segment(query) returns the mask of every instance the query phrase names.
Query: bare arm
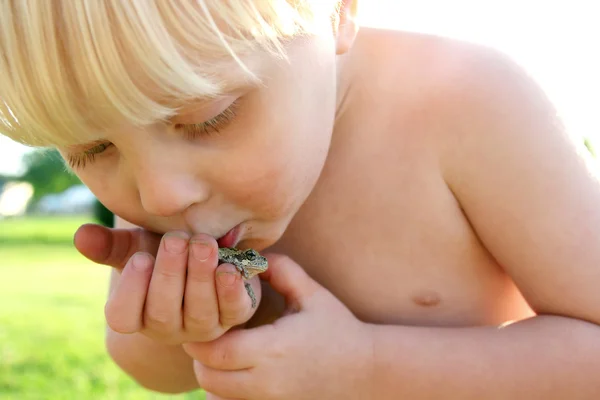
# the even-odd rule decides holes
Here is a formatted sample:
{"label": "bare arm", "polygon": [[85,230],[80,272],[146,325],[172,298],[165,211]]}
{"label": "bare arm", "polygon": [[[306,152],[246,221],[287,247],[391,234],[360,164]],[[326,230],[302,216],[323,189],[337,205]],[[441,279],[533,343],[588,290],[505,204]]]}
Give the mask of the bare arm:
{"label": "bare arm", "polygon": [[600,328],[587,322],[555,316],[539,316],[501,328],[488,327],[462,328],[447,328],[374,326],[374,336],[376,365],[374,374],[376,381],[373,387],[382,390],[372,398],[385,399],[407,398],[412,399],[439,399],[446,398],[466,400],[543,399],[555,400],[572,399],[597,399],[600,395],[600,382],[597,378],[600,367]]}
{"label": "bare arm", "polygon": [[595,399],[600,397],[600,262],[600,182],[597,164],[589,157],[580,138],[570,137],[562,126],[556,112],[538,87],[512,63],[493,53],[470,59],[470,67],[452,81],[447,94],[451,101],[444,106],[449,130],[442,158],[445,178],[482,243],[514,281],[538,316],[503,327],[443,328],[375,327],[377,387],[385,391],[378,398],[405,398],[516,399]]}

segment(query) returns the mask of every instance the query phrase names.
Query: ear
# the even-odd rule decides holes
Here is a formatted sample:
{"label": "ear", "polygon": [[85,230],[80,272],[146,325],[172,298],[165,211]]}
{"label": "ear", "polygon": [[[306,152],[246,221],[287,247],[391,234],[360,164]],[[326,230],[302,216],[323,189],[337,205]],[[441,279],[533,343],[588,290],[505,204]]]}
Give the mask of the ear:
{"label": "ear", "polygon": [[358,25],[356,19],[358,0],[340,0],[339,7],[339,12],[336,30],[336,54],[339,55],[346,53],[352,46],[358,32]]}

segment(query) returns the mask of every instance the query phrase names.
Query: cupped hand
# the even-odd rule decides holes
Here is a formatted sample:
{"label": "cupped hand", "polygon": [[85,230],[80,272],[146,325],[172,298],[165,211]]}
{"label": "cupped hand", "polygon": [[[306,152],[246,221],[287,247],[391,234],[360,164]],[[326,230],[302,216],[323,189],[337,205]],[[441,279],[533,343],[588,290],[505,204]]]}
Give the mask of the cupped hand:
{"label": "cupped hand", "polygon": [[[243,324],[249,320],[255,312],[241,276],[232,264],[218,265],[218,249],[216,240],[209,235],[199,234],[190,237],[187,233],[179,231],[168,232],[161,236],[142,229],[116,229],[93,225],[84,225],[75,233],[75,247],[86,257],[94,262],[110,266],[118,270],[121,274],[112,289],[105,307],[105,314],[109,328],[120,333],[132,333],[139,332],[153,339],[172,345],[188,342],[202,342],[216,339],[232,328]],[[259,304],[261,297],[261,284],[256,276],[250,282]]]}

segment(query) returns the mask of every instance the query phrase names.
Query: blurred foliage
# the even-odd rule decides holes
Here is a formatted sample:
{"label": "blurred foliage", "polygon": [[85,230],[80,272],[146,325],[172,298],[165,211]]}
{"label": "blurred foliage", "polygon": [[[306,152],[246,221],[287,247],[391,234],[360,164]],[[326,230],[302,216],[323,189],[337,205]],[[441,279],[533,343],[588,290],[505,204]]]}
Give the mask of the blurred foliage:
{"label": "blurred foliage", "polygon": [[23,160],[27,171],[19,179],[28,182],[34,187],[33,203],[45,195],[55,193],[59,193],[74,185],[81,184],[79,178],[67,169],[62,158],[56,149],[50,150],[38,150],[26,154]]}
{"label": "blurred foliage", "polygon": [[12,181],[18,180],[18,178],[14,176],[12,176],[0,174],[0,194],[2,191],[2,189],[5,184]]}
{"label": "blurred foliage", "polygon": [[[24,157],[24,163],[26,167],[26,172],[18,180],[29,182],[34,187],[33,204],[44,196],[49,194],[60,193],[72,186],[81,184],[79,178],[68,169],[58,151],[54,149],[42,149],[28,153]],[[108,210],[103,204],[96,200],[93,212],[95,221],[105,226],[113,227],[113,213]],[[5,180],[0,175],[0,188]],[[12,180],[11,177],[6,177],[5,181]]]}
{"label": "blurred foliage", "polygon": [[36,245],[57,245],[73,247],[73,236],[75,232],[80,225],[89,221],[89,216],[36,216],[34,217],[12,218],[3,219],[0,223],[0,251],[5,257],[4,248],[16,245],[29,246]]}
{"label": "blurred foliage", "polygon": [[100,201],[96,200],[94,208],[94,219],[102,225],[109,227],[114,227],[114,214],[103,205]]}

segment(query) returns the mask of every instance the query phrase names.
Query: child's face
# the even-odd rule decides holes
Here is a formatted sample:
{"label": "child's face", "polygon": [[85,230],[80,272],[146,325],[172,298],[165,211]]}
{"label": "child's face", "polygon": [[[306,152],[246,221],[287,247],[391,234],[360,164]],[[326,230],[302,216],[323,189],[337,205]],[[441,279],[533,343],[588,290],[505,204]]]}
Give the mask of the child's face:
{"label": "child's face", "polygon": [[[75,167],[75,172],[106,206],[119,216],[133,223],[158,232],[180,229],[193,233],[206,233],[218,238],[237,226],[241,226],[240,237],[244,246],[263,248],[277,241],[293,216],[311,191],[325,162],[331,137],[337,101],[336,51],[334,37],[323,36],[293,41],[289,51],[289,63],[262,56],[246,60],[264,80],[265,85],[260,87],[236,87],[229,96],[215,102],[198,102],[190,105],[172,121],[174,125],[157,125],[143,130],[124,127],[106,133],[102,142],[60,150],[65,158],[79,158],[86,150],[96,152],[94,159],[82,167]],[[194,132],[175,129],[176,124],[201,124],[212,119],[220,132],[198,130]],[[236,79],[236,73],[229,68],[222,73],[233,83]],[[235,102],[234,115],[226,111]]]}

